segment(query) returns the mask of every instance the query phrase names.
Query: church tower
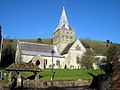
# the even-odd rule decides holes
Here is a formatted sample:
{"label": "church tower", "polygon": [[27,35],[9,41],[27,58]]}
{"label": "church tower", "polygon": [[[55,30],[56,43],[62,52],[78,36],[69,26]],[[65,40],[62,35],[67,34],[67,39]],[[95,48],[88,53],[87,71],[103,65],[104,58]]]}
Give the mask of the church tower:
{"label": "church tower", "polygon": [[60,53],[65,49],[67,45],[75,41],[76,39],[75,29],[74,31],[73,28],[69,25],[65,10],[64,5],[63,8],[59,23],[57,27],[53,33],[54,37],[53,35],[53,44],[57,46]]}

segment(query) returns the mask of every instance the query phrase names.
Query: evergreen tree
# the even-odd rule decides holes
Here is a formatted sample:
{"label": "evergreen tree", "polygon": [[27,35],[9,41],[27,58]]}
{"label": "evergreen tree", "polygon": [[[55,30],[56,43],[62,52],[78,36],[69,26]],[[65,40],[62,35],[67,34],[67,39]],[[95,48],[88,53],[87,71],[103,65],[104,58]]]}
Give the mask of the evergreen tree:
{"label": "evergreen tree", "polygon": [[37,42],[41,42],[40,43],[43,41],[41,40],[43,39],[39,38],[38,37]]}
{"label": "evergreen tree", "polygon": [[2,60],[1,65],[2,67],[6,67],[10,65],[14,62],[15,58],[15,51],[12,47],[12,45],[8,43],[5,49],[3,50],[2,55]]}

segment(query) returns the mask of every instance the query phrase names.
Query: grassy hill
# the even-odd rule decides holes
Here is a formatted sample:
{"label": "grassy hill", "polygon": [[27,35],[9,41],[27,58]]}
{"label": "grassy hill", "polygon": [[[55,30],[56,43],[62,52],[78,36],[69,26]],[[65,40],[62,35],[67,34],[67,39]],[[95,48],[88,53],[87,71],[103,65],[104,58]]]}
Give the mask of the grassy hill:
{"label": "grassy hill", "polygon": [[98,54],[106,55],[106,51],[110,45],[111,44],[109,44],[105,42],[95,40],[81,39],[80,40],[85,47],[88,48],[92,48],[95,54],[100,55]]}
{"label": "grassy hill", "polygon": [[[3,42],[3,52],[4,50],[7,46],[11,46],[15,51],[16,49],[18,39],[4,39]],[[41,41],[39,41],[36,39],[19,39],[19,41],[26,42],[36,43],[47,44],[52,44],[52,39],[41,39]]]}
{"label": "grassy hill", "polygon": [[[105,42],[93,40],[84,39],[80,39],[81,43],[83,44],[85,48],[92,48],[95,54],[99,54],[106,55],[106,51],[109,46],[106,45],[109,45]],[[20,40],[18,41],[27,42],[35,43],[48,44],[52,44],[53,40],[48,38],[49,39],[41,39],[40,37],[40,40],[36,39],[18,39]],[[17,42],[18,40],[14,39],[16,40],[12,39],[4,39],[3,47],[3,51],[8,45],[12,45],[10,46],[15,50],[16,50]]]}
{"label": "grassy hill", "polygon": [[54,44],[51,42],[53,42],[51,38],[47,38],[41,39],[40,37],[38,41],[38,39],[19,39],[19,41],[26,42],[36,43],[47,44]]}
{"label": "grassy hill", "polygon": [[[0,65],[8,66],[12,63],[14,62],[15,58],[16,49],[17,43],[18,40],[16,39],[4,39],[3,43],[2,58],[2,63],[8,62],[6,64],[6,65],[2,64]],[[92,40],[82,39],[80,39],[81,43],[83,44],[86,49],[91,48],[92,48],[95,54],[98,55],[99,54],[106,55],[106,52],[107,48],[111,45],[105,42]],[[42,39],[40,38],[38,39],[19,39],[19,41],[26,42],[36,43],[47,44],[52,44],[53,40],[50,38],[47,39],[43,38]]]}

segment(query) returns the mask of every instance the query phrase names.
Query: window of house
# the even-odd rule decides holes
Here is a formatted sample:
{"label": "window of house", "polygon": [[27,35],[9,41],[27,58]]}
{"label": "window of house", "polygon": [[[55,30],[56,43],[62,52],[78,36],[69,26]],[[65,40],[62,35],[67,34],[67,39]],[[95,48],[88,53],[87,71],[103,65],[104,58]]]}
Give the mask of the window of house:
{"label": "window of house", "polygon": [[40,65],[40,61],[38,59],[36,62],[37,67],[38,66]]}
{"label": "window of house", "polygon": [[78,51],[82,50],[81,49],[81,48],[78,44],[76,47],[77,52]]}
{"label": "window of house", "polygon": [[69,34],[69,32],[65,32],[68,34]]}
{"label": "window of house", "polygon": [[70,36],[70,39],[72,39],[72,36]]}
{"label": "window of house", "polygon": [[45,61],[45,65],[47,65],[47,58]]}
{"label": "window of house", "polygon": [[57,60],[56,63],[57,66],[60,66],[60,60]]}
{"label": "window of house", "polygon": [[79,64],[80,63],[80,59],[77,55],[76,59],[76,63]]}

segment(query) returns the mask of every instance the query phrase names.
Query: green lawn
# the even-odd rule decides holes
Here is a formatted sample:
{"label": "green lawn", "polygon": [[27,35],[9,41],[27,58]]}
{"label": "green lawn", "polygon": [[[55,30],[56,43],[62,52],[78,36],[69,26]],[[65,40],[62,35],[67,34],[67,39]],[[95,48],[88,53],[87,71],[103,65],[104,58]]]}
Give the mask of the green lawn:
{"label": "green lawn", "polygon": [[[54,69],[55,73],[54,80],[71,80],[86,79],[92,79],[92,76],[87,73],[91,73],[97,76],[98,75],[102,73],[104,73],[104,71],[101,72],[101,70],[91,70],[93,69],[89,70],[75,69],[76,70],[68,69]],[[52,71],[50,70],[52,69],[44,69],[41,73],[40,71],[40,76],[41,76],[43,77],[39,79],[43,80],[50,80]],[[26,78],[29,76],[34,75],[33,73],[29,72],[25,72],[21,74]]]}
{"label": "green lawn", "polygon": [[[101,72],[101,70],[91,70],[93,69],[88,70],[76,69],[75,70],[71,69],[54,69],[55,73],[54,80],[71,80],[86,79],[92,79],[92,76],[87,73],[91,73],[97,76],[98,75],[102,73],[103,75],[104,73],[104,71]],[[41,75],[39,76],[43,76],[39,79],[44,81],[47,80],[49,81],[51,77],[51,73],[52,73],[51,69],[44,69],[43,71],[39,73]],[[22,76],[25,78],[27,78],[35,74],[32,72],[22,72]],[[4,70],[6,69],[0,69],[1,72],[2,70],[3,74],[7,72]],[[5,76],[4,74],[3,77],[3,78],[6,82],[7,76],[7,75]]]}

